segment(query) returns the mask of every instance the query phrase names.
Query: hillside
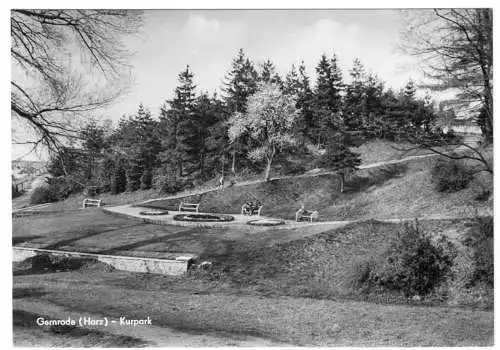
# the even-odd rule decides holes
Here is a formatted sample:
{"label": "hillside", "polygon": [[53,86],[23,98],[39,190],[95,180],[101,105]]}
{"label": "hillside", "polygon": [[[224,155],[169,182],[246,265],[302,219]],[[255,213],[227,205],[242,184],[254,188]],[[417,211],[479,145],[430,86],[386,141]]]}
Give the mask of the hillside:
{"label": "hillside", "polygon": [[[408,303],[407,299],[398,292],[394,293],[380,290],[360,290],[353,284],[366,264],[372,266],[377,261],[383,260],[384,253],[391,242],[397,239],[398,233],[403,231],[404,223],[385,223],[373,220],[362,222],[350,224],[341,228],[330,230],[292,241],[279,243],[269,247],[249,247],[244,251],[233,252],[223,255],[216,255],[208,257],[214,262],[214,271],[206,275],[195,275],[207,280],[245,286],[250,291],[266,295],[282,295],[337,300],[353,299],[386,303]],[[474,267],[474,262],[461,265],[460,261],[469,257],[473,249],[463,244],[466,231],[478,223],[468,220],[425,220],[419,222],[420,229],[431,233],[436,240],[442,235],[447,236],[458,250],[459,256],[454,262],[455,277],[443,285],[446,297],[436,299],[434,294],[429,295],[421,302],[433,304],[468,305],[484,308],[492,307],[493,300],[492,287],[474,288],[475,294],[467,296],[467,287],[461,284],[470,274]]]}
{"label": "hillside", "polygon": [[258,199],[264,204],[262,215],[292,219],[302,203],[309,209],[314,209],[320,211],[320,220],[367,219],[409,218],[425,216],[472,216],[475,212],[486,213],[491,211],[492,199],[484,201],[475,200],[485,184],[483,179],[476,178],[466,189],[453,193],[439,193],[435,191],[430,172],[438,157],[429,157],[401,163],[360,170],[347,181],[345,193],[339,193],[339,178],[333,174],[272,180],[266,183],[256,183],[245,186],[236,186],[201,194],[172,199],[162,199],[149,202],[143,206],[176,210],[181,200],[189,202],[201,203],[200,212],[239,213],[242,205],[245,201]]}

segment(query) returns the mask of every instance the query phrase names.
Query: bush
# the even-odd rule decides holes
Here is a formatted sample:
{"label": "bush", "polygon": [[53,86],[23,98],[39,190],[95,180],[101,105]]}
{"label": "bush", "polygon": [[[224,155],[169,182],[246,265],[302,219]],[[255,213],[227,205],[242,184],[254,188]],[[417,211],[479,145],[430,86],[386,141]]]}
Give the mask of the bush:
{"label": "bush", "polygon": [[45,186],[36,188],[32,193],[30,199],[30,204],[41,204],[46,203],[55,202],[66,199],[70,194],[75,193],[81,190],[81,186],[75,183],[70,180],[63,177],[56,178],[48,178]]}
{"label": "bush", "polygon": [[405,224],[404,229],[398,235],[397,239],[389,245],[388,249],[383,256],[382,260],[370,273],[369,283],[391,290],[395,290],[403,292],[405,296],[420,295],[426,295],[442,282],[444,281],[452,265],[453,258],[450,247],[453,245],[443,237],[439,245],[433,243],[430,236],[421,230],[416,221],[415,225]]}
{"label": "bush", "polygon": [[494,284],[494,253],[493,236],[494,232],[493,217],[489,216],[490,217],[476,217],[470,225],[463,244],[472,250],[472,256],[474,263],[474,270],[469,284],[472,286],[482,282],[492,287]]}
{"label": "bush", "polygon": [[362,292],[368,292],[372,286],[371,275],[374,270],[377,262],[373,259],[367,259],[360,261],[354,261],[351,272],[347,279],[350,288]]}
{"label": "bush", "polygon": [[49,187],[43,186],[45,187],[38,187],[34,189],[31,195],[30,199],[30,203],[33,204],[40,204],[54,202],[56,201],[53,196],[51,191],[47,188]]}
{"label": "bush", "polygon": [[472,172],[461,162],[454,160],[448,160],[440,159],[436,164],[432,170],[431,175],[437,191],[449,193],[458,191],[466,188],[473,178]]}

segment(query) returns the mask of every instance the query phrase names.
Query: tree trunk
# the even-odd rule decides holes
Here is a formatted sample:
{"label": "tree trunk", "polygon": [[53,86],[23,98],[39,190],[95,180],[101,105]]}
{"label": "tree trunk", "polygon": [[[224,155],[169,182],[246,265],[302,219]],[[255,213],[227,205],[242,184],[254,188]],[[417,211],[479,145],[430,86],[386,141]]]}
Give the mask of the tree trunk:
{"label": "tree trunk", "polygon": [[232,162],[231,171],[234,177],[236,175],[236,171],[235,167],[236,163],[236,149],[234,145],[232,156]]}
{"label": "tree trunk", "polygon": [[271,161],[272,160],[268,160],[266,167],[265,174],[265,180],[266,182],[270,180]]}
{"label": "tree trunk", "polygon": [[271,167],[274,155],[275,155],[275,148],[273,145],[272,148],[271,154],[267,159],[267,163],[265,173],[265,180],[266,182],[270,180],[270,175]]}

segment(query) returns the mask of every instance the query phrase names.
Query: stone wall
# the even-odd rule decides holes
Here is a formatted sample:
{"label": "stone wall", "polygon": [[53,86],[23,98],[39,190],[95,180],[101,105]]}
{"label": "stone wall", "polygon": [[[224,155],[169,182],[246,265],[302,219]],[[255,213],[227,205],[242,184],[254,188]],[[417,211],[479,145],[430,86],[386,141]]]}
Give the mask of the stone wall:
{"label": "stone wall", "polygon": [[19,247],[13,247],[13,262],[19,262],[32,257],[38,254],[46,254],[73,257],[92,258],[112,266],[118,270],[169,275],[181,275],[186,273],[193,260],[191,257],[180,257],[174,260],[134,257],[106,255],[87,253],[72,252]]}

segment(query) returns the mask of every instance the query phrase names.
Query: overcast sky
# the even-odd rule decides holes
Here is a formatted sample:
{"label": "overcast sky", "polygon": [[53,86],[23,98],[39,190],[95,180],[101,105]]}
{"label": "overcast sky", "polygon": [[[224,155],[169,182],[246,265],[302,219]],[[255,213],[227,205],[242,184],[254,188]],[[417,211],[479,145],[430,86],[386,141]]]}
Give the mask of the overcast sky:
{"label": "overcast sky", "polygon": [[[243,48],[247,56],[258,65],[268,58],[273,61],[279,73],[284,76],[293,63],[297,65],[303,60],[311,77],[315,78],[315,66],[324,52],[330,57],[333,53],[337,55],[346,80],[354,59],[358,57],[367,70],[371,70],[386,82],[386,86],[398,89],[404,86],[410,77],[418,80],[418,71],[409,67],[414,59],[396,51],[402,22],[399,12],[395,10],[147,10],[144,15],[144,30],[139,36],[126,39],[130,49],[136,52],[132,60],[135,83],[129,94],[123,97],[114,105],[96,114],[99,118],[111,118],[115,123],[123,114],[133,114],[141,102],[152,111],[154,117],[158,116],[160,107],[165,100],[172,98],[179,72],[189,63],[193,72],[198,91],[220,92],[222,81],[239,49]],[[26,148],[14,147],[13,158],[26,154]]]}

